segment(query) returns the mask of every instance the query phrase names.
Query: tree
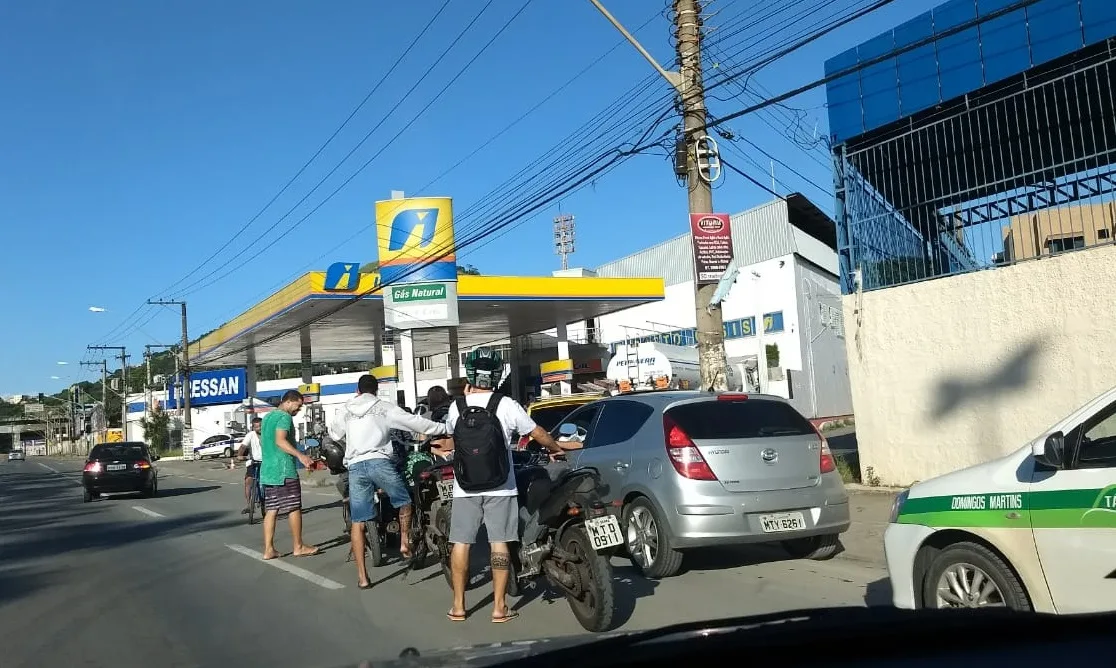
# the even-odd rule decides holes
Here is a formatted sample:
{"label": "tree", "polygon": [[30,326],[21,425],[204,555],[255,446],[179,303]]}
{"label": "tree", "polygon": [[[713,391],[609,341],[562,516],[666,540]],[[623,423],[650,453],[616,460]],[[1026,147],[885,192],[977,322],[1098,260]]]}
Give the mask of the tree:
{"label": "tree", "polygon": [[144,431],[144,437],[153,452],[165,452],[169,446],[169,414],[160,407],[155,407],[148,416],[141,420],[141,426]]}

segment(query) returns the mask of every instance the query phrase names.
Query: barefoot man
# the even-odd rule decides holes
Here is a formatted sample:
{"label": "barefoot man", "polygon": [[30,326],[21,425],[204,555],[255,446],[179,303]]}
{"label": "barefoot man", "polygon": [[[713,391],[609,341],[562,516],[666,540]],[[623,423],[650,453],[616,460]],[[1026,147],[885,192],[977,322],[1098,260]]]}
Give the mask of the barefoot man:
{"label": "barefoot man", "polygon": [[260,479],[264,489],[265,514],[263,523],[264,539],[264,559],[273,559],[281,556],[273,544],[278,516],[287,514],[293,540],[292,555],[299,557],[319,554],[318,547],[302,544],[302,530],[301,485],[297,472],[296,459],[309,469],[312,461],[307,455],[298,451],[294,444],[293,416],[301,410],[304,398],[297,390],[290,390],[283,395],[278,410],[271,411],[263,418],[260,437],[262,456]]}

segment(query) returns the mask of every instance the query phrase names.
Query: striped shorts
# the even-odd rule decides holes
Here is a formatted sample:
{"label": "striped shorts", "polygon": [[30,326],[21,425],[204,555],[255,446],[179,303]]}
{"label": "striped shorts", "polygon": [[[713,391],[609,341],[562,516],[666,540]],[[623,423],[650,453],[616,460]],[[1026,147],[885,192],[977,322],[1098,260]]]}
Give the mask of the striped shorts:
{"label": "striped shorts", "polygon": [[264,485],[264,506],[266,511],[277,511],[280,516],[296,511],[300,511],[302,504],[300,479],[286,479],[283,485]]}

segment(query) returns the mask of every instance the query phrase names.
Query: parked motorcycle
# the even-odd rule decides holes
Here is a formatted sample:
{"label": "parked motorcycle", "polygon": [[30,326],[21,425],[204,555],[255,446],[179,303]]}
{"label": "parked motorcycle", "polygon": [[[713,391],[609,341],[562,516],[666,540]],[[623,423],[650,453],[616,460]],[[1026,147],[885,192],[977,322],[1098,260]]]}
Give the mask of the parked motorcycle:
{"label": "parked motorcycle", "polygon": [[[374,519],[365,521],[365,544],[370,565],[378,568],[385,563],[389,537],[392,534],[399,535],[398,513],[392,506],[386,495],[377,490],[375,501],[377,511]],[[345,452],[344,443],[330,440],[320,447],[321,457],[332,474],[337,477],[336,486],[342,500],[342,514],[345,534],[349,535],[352,524],[349,501],[349,478],[348,471],[343,462]]]}
{"label": "parked motorcycle", "polygon": [[[511,546],[511,568],[507,594],[518,597],[522,586],[542,577],[565,596],[576,619],[587,631],[600,632],[611,628],[614,610],[614,592],[610,553],[624,541],[619,522],[607,509],[601,498],[608,492],[596,470],[589,468],[552,472],[548,470],[549,456],[543,451],[534,448],[524,451],[513,451],[520,512],[520,542]],[[453,469],[451,465],[439,468],[439,485],[444,485],[451,497]],[[449,512],[445,512],[445,531],[438,540],[448,537]],[[442,568],[449,582],[448,553]],[[440,523],[434,522],[435,531],[440,531]]]}

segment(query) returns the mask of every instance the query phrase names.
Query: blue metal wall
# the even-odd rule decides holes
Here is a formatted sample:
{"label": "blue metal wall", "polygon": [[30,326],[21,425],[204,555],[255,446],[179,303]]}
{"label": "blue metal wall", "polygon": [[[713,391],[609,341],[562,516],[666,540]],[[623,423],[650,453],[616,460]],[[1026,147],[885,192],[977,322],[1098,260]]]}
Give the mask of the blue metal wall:
{"label": "blue metal wall", "polygon": [[[830,132],[834,145],[857,136],[1020,73],[1116,35],[1116,0],[1042,0],[836,79],[827,86]],[[1015,4],[1019,0],[953,0],[839,55],[826,62],[825,71],[828,76]]]}

